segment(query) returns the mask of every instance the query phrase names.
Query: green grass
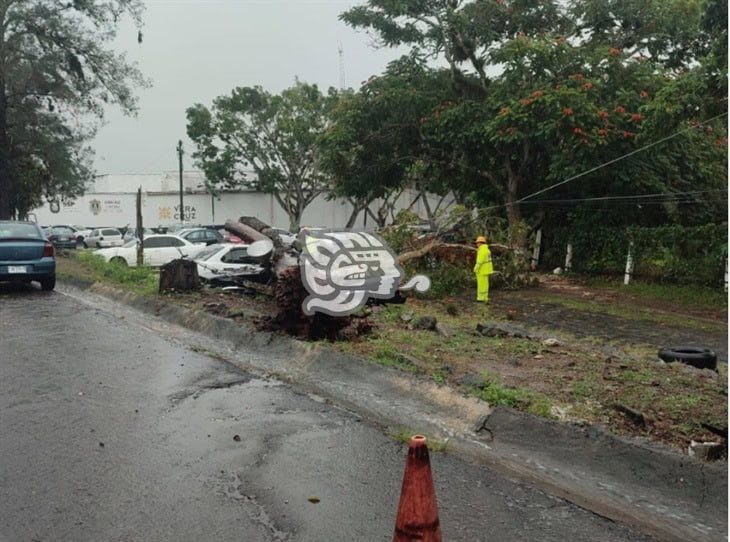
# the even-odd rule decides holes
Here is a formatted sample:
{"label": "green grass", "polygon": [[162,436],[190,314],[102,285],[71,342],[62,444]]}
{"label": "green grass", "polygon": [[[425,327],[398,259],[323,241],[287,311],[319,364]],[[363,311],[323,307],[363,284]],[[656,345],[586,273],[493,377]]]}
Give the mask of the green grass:
{"label": "green grass", "polygon": [[390,433],[390,436],[397,441],[405,444],[409,444],[412,436],[419,435],[426,437],[429,451],[437,453],[445,452],[449,442],[434,438],[423,432],[416,431],[409,429],[400,429],[400,430]]}
{"label": "green grass", "polygon": [[685,306],[708,307],[715,309],[728,307],[728,297],[721,284],[714,288],[704,286],[638,282],[633,282],[625,287],[621,281],[616,279],[612,280],[604,278],[591,278],[586,282],[590,286],[616,289],[641,298],[675,302]]}
{"label": "green grass", "polygon": [[[145,266],[139,267],[130,267],[115,263],[108,263],[101,257],[88,252],[79,252],[72,261],[82,268],[93,280],[123,287],[142,295],[154,295],[158,292],[159,276],[155,269]],[[62,271],[73,276],[75,266],[71,265],[67,271],[62,264]]]}
{"label": "green grass", "polygon": [[551,418],[551,403],[549,399],[542,395],[528,390],[511,388],[505,387],[500,381],[498,376],[486,371],[482,375],[484,386],[482,389],[476,388],[472,390],[473,395],[486,402],[491,406],[504,406],[527,412],[542,417]]}

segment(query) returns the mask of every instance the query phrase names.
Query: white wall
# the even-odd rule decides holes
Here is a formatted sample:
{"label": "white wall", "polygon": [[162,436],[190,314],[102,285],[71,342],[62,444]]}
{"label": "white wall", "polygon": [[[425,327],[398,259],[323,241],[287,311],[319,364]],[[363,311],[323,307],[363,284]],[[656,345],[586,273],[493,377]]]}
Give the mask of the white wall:
{"label": "white wall", "polygon": [[[180,221],[179,212],[179,193],[174,190],[172,179],[168,175],[158,176],[126,176],[117,183],[111,176],[99,178],[92,190],[69,205],[60,204],[56,207],[48,204],[34,211],[40,225],[71,224],[89,227],[111,226],[115,227],[134,226],[136,222],[136,191],[133,186],[142,186],[142,214],[145,227],[169,226]],[[199,191],[184,194],[185,222],[205,224],[223,224],[226,219],[236,219],[241,216],[254,216],[275,227],[288,228],[289,222],[287,215],[272,195],[259,192],[226,192],[213,202],[210,195]],[[351,213],[351,205],[342,199],[329,201],[320,196],[306,208],[301,221],[302,226],[344,227]],[[414,200],[416,193],[409,190],[403,193],[396,204],[398,209],[406,207]],[[423,218],[427,217],[420,199],[411,209]],[[365,213],[361,213],[354,226],[362,228]],[[432,208],[436,206],[439,197],[429,196]],[[375,226],[374,221],[369,218],[366,227],[372,230]],[[191,189],[193,183],[185,182],[186,188]]]}

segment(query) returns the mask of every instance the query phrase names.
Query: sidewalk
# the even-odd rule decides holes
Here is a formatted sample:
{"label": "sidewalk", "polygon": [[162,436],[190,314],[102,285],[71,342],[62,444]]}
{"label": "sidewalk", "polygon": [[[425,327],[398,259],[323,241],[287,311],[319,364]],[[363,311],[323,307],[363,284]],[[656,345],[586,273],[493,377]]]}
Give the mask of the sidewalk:
{"label": "sidewalk", "polygon": [[[727,539],[727,464],[701,464],[685,456],[645,443],[614,437],[595,427],[551,422],[503,409],[491,411],[485,403],[458,394],[447,388],[344,354],[287,338],[257,331],[226,319],[100,285],[62,282],[59,290],[73,296],[98,296],[128,305],[172,324],[184,326],[203,335],[187,337],[198,342],[198,346],[243,368],[275,376],[344,408],[351,409],[374,423],[388,428],[418,431],[448,442],[447,451],[460,454],[512,478],[518,479],[608,518],[631,525],[663,541],[718,541]],[[244,345],[255,352],[255,356],[237,356],[236,345]]]}

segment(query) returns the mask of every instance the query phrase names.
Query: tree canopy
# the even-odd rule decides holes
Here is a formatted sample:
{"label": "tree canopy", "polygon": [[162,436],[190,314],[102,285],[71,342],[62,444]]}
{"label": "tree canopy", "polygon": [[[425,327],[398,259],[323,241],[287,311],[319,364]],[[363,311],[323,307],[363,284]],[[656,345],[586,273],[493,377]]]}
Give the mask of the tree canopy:
{"label": "tree canopy", "polygon": [[199,103],[187,109],[187,132],[197,148],[193,156],[208,178],[216,186],[227,188],[245,186],[271,193],[288,215],[292,231],[298,230],[303,211],[317,197],[329,190],[329,180],[321,168],[318,139],[328,124],[329,112],[337,100],[337,93],[332,89],[325,95],[314,85],[299,82],[279,95],[270,94],[259,87],[238,87],[229,95],[216,98],[211,109]]}
{"label": "tree canopy", "polygon": [[[535,225],[544,220],[570,220],[579,206],[595,209],[599,198],[615,198],[611,220],[640,222],[717,219],[722,213],[727,175],[726,119],[720,116],[727,107],[727,28],[726,5],[719,1],[673,0],[576,0],[572,2],[515,0],[370,0],[343,13],[341,18],[352,27],[369,31],[385,46],[410,46],[411,52],[406,60],[420,68],[419,80],[399,85],[392,68],[381,77],[391,82],[389,103],[420,104],[420,109],[398,108],[399,124],[417,136],[400,138],[392,156],[374,154],[366,169],[377,173],[379,166],[412,157],[407,183],[415,178],[415,163],[430,187],[456,191],[458,198],[478,206],[503,209],[513,226],[526,217]],[[341,160],[345,149],[370,155],[372,134],[383,133],[393,123],[391,114],[369,107],[367,136],[362,137],[362,115],[342,115],[331,130],[339,139]],[[367,82],[349,104],[365,104],[372,93],[373,83]],[[441,80],[441,94],[427,90],[427,80]],[[651,196],[650,205],[638,206],[636,197]],[[692,213],[682,213],[678,206],[694,203]],[[445,60],[446,70],[435,68],[432,59]],[[392,189],[393,176],[379,182]]]}
{"label": "tree canopy", "polygon": [[72,198],[83,192],[86,182],[92,178],[91,152],[86,143],[94,133],[93,118],[102,119],[105,105],[116,104],[129,114],[135,111],[134,86],[147,84],[140,72],[121,55],[110,50],[119,19],[125,15],[131,16],[139,25],[142,8],[141,0],[91,0],[64,2],[52,0],[0,0],[0,195],[0,218],[21,216],[42,203],[43,199]]}

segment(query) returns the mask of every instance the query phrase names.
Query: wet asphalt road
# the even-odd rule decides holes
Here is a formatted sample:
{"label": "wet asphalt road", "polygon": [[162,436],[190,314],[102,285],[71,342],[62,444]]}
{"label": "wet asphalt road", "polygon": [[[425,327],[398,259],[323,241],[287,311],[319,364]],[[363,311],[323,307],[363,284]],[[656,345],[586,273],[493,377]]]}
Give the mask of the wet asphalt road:
{"label": "wet asphalt road", "polygon": [[[276,381],[248,374],[223,361],[196,352],[183,341],[155,333],[151,318],[127,311],[122,314],[58,292],[0,285],[0,541],[21,541],[387,541],[391,540],[405,457],[404,447],[354,415]],[[431,454],[444,541],[631,541],[648,539],[579,508],[447,454]]]}

